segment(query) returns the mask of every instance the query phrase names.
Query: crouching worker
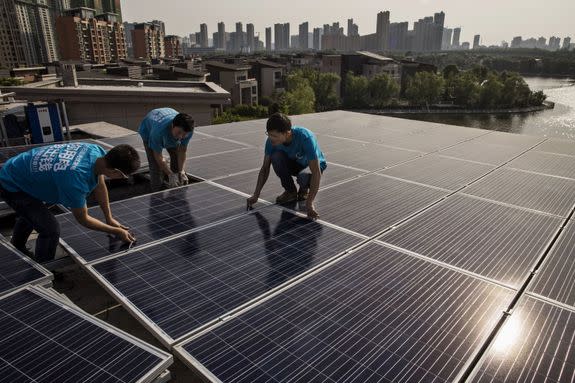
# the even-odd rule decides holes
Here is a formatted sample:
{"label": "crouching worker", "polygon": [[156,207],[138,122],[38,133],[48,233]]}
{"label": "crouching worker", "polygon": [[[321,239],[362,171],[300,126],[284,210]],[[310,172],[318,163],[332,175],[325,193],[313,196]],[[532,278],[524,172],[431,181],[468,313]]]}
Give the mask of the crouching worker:
{"label": "crouching worker", "polygon": [[[296,126],[292,127],[291,121],[285,114],[275,113],[268,119],[266,127],[268,138],[265,145],[265,154],[262,166],[260,170],[254,194],[247,200],[248,208],[256,203],[268,178],[271,165],[280,180],[285,192],[276,198],[276,203],[284,204],[298,200],[306,202],[306,208],[308,217],[316,220],[319,216],[314,206],[314,200],[319,189],[322,174],[327,166],[324,156],[320,149],[315,135],[309,130],[303,127]],[[299,191],[296,187],[293,177],[295,177],[299,186]]]}
{"label": "crouching worker", "polygon": [[[141,123],[138,131],[143,141],[148,159],[149,165],[149,169],[152,191],[157,191],[162,188],[164,178],[167,178],[169,188],[185,185],[189,182],[184,169],[184,165],[186,158],[187,146],[193,134],[194,125],[194,121],[191,116],[183,113],[179,113],[175,110],[170,108],[159,108],[149,112]],[[163,149],[167,150],[170,156],[170,167],[164,161],[162,153]]]}
{"label": "crouching worker", "polygon": [[[132,242],[136,240],[125,226],[114,219],[111,211],[105,177],[116,179],[126,178],[140,167],[140,161],[137,151],[129,145],[119,145],[107,152],[98,145],[83,143],[68,143],[41,147],[22,153],[6,162],[0,171],[0,194],[7,204],[14,209],[17,215],[11,242],[18,249],[26,254],[31,255],[26,246],[28,238],[34,229],[38,234],[34,255],[35,261],[42,262],[53,260],[59,243],[60,227],[57,220],[45,204],[60,204],[71,209],[76,220],[82,225],[89,229],[111,234],[126,242]],[[88,215],[86,199],[92,191],[105,217],[105,223]]]}

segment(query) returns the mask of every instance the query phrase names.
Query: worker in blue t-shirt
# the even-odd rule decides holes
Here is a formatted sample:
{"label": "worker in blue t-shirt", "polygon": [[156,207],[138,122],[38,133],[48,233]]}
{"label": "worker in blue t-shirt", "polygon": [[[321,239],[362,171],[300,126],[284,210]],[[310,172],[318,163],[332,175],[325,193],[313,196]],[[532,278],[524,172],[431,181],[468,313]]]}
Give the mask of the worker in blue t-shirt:
{"label": "worker in blue t-shirt", "polygon": [[[138,131],[143,141],[148,159],[152,190],[156,191],[161,189],[164,177],[166,177],[170,188],[187,184],[188,180],[184,168],[186,157],[187,146],[193,134],[194,122],[191,116],[183,113],[179,113],[175,110],[170,108],[160,108],[150,111],[141,123]],[[162,155],[163,149],[167,150],[170,156],[170,167],[165,162]]]}
{"label": "worker in blue t-shirt", "polygon": [[[321,177],[327,166],[324,156],[320,149],[315,135],[309,130],[303,127],[296,126],[292,127],[291,121],[285,114],[275,113],[268,119],[266,127],[268,138],[265,145],[265,156],[259,174],[254,194],[247,200],[248,208],[257,202],[261,191],[269,176],[270,165],[273,166],[274,171],[281,181],[284,193],[276,198],[276,203],[283,204],[295,201],[306,201],[306,208],[308,217],[316,220],[319,216],[314,206],[314,200],[319,189]],[[296,188],[293,178],[295,176],[299,185],[299,192]]]}
{"label": "worker in blue t-shirt", "polygon": [[[112,234],[126,242],[135,242],[134,238],[127,228],[114,219],[111,212],[105,178],[117,179],[126,178],[140,167],[140,161],[137,151],[129,145],[120,145],[113,148],[107,153],[103,148],[97,145],[84,143],[69,143],[40,147],[22,153],[6,162],[0,171],[0,194],[7,204],[15,210],[17,217],[11,242],[16,248],[29,255],[26,243],[32,231],[36,230],[38,234],[34,257],[39,262],[45,262],[54,259],[60,233],[59,223],[45,204],[60,204],[70,208],[76,220],[82,225],[90,229]],[[86,198],[92,191],[103,212],[106,223],[92,217],[87,213]]]}

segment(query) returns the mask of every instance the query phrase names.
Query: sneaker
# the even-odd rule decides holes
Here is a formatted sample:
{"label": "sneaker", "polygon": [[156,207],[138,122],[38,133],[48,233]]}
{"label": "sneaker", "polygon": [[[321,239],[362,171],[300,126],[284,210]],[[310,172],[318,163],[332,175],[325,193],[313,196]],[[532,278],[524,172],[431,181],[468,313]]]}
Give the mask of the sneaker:
{"label": "sneaker", "polygon": [[309,189],[302,189],[300,188],[299,192],[298,190],[298,195],[297,197],[298,201],[306,201],[308,197],[309,191]]}
{"label": "sneaker", "polygon": [[276,198],[276,203],[280,204],[284,204],[292,202],[297,201],[298,197],[298,193],[294,191],[295,192],[284,191],[281,195]]}

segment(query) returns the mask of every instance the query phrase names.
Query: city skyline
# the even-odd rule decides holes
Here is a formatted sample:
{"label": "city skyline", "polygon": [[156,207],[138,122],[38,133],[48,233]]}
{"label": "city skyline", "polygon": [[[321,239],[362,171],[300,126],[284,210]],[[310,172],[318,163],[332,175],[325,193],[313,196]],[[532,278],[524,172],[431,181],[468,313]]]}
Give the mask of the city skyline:
{"label": "city skyline", "polygon": [[[321,3],[304,2],[300,0],[291,1],[288,8],[279,13],[274,3],[255,0],[247,0],[240,2],[228,2],[223,8],[221,2],[217,5],[203,4],[201,13],[197,11],[198,7],[180,0],[167,0],[160,9],[155,2],[148,0],[122,0],[124,20],[132,22],[150,19],[160,19],[167,23],[167,33],[183,36],[199,31],[200,24],[207,23],[209,35],[216,31],[218,22],[224,22],[228,31],[237,22],[254,24],[256,35],[260,35],[260,41],[265,40],[265,28],[272,26],[276,23],[289,23],[296,28],[300,23],[308,22],[310,31],[327,23],[339,22],[343,26],[347,26],[347,20],[352,17],[359,28],[359,35],[374,33],[376,28],[376,16],[378,12],[389,10],[391,14],[391,22],[409,22],[411,30],[414,22],[424,15],[442,11],[446,13],[445,26],[451,28],[462,27],[461,40],[472,43],[474,35],[480,34],[482,45],[498,45],[503,41],[511,42],[514,36],[533,37],[574,37],[574,31],[569,22],[569,15],[575,12],[575,2],[549,0],[543,8],[540,2],[511,0],[502,3],[489,0],[482,2],[482,9],[478,9],[476,2],[417,0],[415,7],[413,3],[406,7],[405,2],[392,0],[385,3],[385,10],[378,1],[364,0],[352,7],[340,1],[333,2],[327,7]],[[541,21],[553,18],[552,24]]]}

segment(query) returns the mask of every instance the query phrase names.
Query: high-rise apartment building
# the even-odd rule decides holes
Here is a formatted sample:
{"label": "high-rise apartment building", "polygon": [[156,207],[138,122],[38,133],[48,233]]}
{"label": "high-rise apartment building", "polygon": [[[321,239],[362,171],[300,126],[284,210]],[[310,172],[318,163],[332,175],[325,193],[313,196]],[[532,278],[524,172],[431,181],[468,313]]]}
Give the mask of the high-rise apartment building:
{"label": "high-rise apartment building", "polygon": [[444,28],[443,31],[442,40],[442,44],[441,49],[444,50],[450,50],[452,46],[453,29],[449,28]]}
{"label": "high-rise apartment building", "polygon": [[271,27],[266,27],[265,30],[265,47],[268,52],[272,51],[272,31]]}
{"label": "high-rise apartment building", "polygon": [[391,51],[404,51],[408,50],[407,42],[408,30],[408,22],[403,22],[399,23],[390,23],[389,34],[388,49]]}
{"label": "high-rise apartment building", "polygon": [[309,23],[305,22],[299,25],[298,46],[300,50],[307,50],[309,46]]}
{"label": "high-rise apartment building", "polygon": [[202,48],[206,48],[209,46],[208,35],[208,31],[207,24],[203,23],[201,24],[200,25],[200,40],[201,41],[197,42]]}
{"label": "high-rise apartment building", "polygon": [[480,35],[474,35],[473,45],[473,49],[478,49],[480,46]]}
{"label": "high-rise apartment building", "polygon": [[218,25],[218,35],[217,42],[215,39],[214,44],[218,49],[226,49],[225,32],[225,26],[224,22],[219,22]]}
{"label": "high-rise apartment building", "polygon": [[61,56],[61,60],[100,64],[116,62],[127,57],[127,51],[123,24],[119,21],[117,15],[110,13],[96,15],[95,10],[87,8],[78,8],[65,11],[63,16],[56,18],[56,28]]}
{"label": "high-rise apartment building", "polygon": [[[78,8],[82,7],[94,9],[96,15],[107,13],[113,13],[117,14],[121,23],[122,19],[121,0],[67,0],[71,8]],[[54,0],[57,1],[62,1],[60,0]]]}
{"label": "high-rise apartment building", "polygon": [[389,38],[390,14],[389,10],[384,12],[379,12],[377,15],[376,33],[377,45],[377,50],[382,51],[387,50],[387,46]]}
{"label": "high-rise apartment building", "polygon": [[313,31],[313,49],[316,51],[320,51],[321,49],[321,41],[322,29],[320,28],[314,28]]}
{"label": "high-rise apartment building", "polygon": [[250,23],[246,25],[246,33],[247,35],[246,40],[246,44],[249,51],[251,53],[255,52],[256,48],[255,35],[255,29],[253,24],[251,23]]}
{"label": "high-rise apartment building", "polygon": [[132,34],[132,40],[135,58],[142,58],[147,60],[158,59],[165,56],[164,38],[165,36],[163,24],[154,20],[153,22],[135,24]]}
{"label": "high-rise apartment building", "polygon": [[54,25],[54,9],[51,7],[52,3],[47,0],[0,0],[0,66],[8,67],[29,66],[57,61],[58,55]]}
{"label": "high-rise apartment building", "polygon": [[456,49],[459,48],[460,44],[461,29],[460,27],[453,29],[453,34],[452,47]]}
{"label": "high-rise apartment building", "polygon": [[182,44],[181,40],[179,36],[172,35],[164,36],[164,41],[165,57],[172,58],[177,58],[183,55]]}

